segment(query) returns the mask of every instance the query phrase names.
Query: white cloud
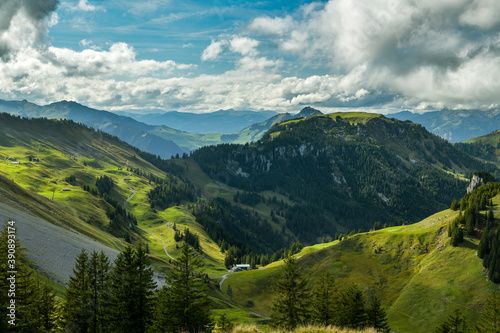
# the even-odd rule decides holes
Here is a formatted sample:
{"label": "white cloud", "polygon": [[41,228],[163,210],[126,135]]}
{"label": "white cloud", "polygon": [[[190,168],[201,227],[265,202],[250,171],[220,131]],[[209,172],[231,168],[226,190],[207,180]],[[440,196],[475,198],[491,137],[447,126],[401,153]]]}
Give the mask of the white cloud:
{"label": "white cloud", "polygon": [[216,60],[223,50],[223,46],[227,44],[227,41],[223,40],[219,41],[216,41],[212,40],[211,44],[202,52],[201,59],[203,61]]}
{"label": "white cloud", "polygon": [[484,30],[487,30],[499,25],[500,23],[500,2],[496,0],[474,0],[472,4],[470,4],[466,11],[460,16],[460,21],[461,23],[477,27]]}
{"label": "white cloud", "polygon": [[279,17],[273,18],[267,16],[255,18],[248,26],[249,31],[262,34],[269,35],[273,35],[280,36],[284,34],[292,29],[294,25],[293,19],[289,16],[282,18]]}
{"label": "white cloud", "polygon": [[246,37],[242,37],[234,36],[230,42],[231,51],[239,53],[244,56],[249,56],[254,57],[258,55],[258,51],[256,49],[259,44],[257,40]]}

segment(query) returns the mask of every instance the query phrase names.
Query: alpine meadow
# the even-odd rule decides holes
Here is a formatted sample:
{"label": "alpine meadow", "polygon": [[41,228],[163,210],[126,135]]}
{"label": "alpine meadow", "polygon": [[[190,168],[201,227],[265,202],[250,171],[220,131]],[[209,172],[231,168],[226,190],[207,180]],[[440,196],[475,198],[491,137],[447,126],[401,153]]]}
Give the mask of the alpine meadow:
{"label": "alpine meadow", "polygon": [[349,0],[234,1],[0,0],[0,332],[34,333],[378,333],[383,332],[500,333],[500,71],[500,5],[490,0],[415,1]]}

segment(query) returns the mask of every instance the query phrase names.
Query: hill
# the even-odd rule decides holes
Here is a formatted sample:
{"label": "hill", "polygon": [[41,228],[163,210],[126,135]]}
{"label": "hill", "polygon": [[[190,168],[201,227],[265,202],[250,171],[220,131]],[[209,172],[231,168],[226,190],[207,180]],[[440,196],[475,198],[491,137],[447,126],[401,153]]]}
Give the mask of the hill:
{"label": "hill", "polygon": [[[149,248],[156,267],[161,272],[169,271],[168,255],[176,256],[181,242],[174,242],[174,222],[182,233],[188,228],[199,236],[209,272],[223,272],[223,257],[218,246],[209,239],[201,226],[197,224],[193,216],[182,203],[185,199],[177,199],[161,211],[152,209],[147,194],[159,186],[170,186],[174,188],[190,188],[181,180],[166,171],[168,167],[165,162],[155,156],[142,152],[114,137],[68,120],[29,119],[0,114],[0,166],[2,198],[1,217],[6,218],[15,218],[45,225],[44,230],[52,230],[55,226],[46,226],[48,223],[90,238],[91,242],[98,242],[103,246],[120,250],[128,242],[135,243],[141,241],[149,244]],[[50,251],[38,254],[36,249],[33,253],[34,264],[50,276],[57,276],[57,281],[66,282],[51,258]],[[100,179],[113,184],[111,188],[98,185]],[[78,254],[75,250],[65,254],[72,260]],[[52,235],[51,239],[60,239],[65,236]],[[29,235],[34,242],[36,235]],[[77,248],[81,242],[71,248]]]}
{"label": "hill", "polygon": [[498,130],[493,132],[479,137],[473,138],[462,143],[454,144],[457,148],[471,155],[481,159],[495,164],[498,166],[500,165],[500,130]]}
{"label": "hill", "polygon": [[277,114],[276,112],[268,111],[236,111],[231,109],[229,110],[223,110],[207,113],[199,113],[179,112],[175,111],[144,114],[140,114],[129,112],[114,112],[114,113],[132,118],[144,123],[157,126],[164,125],[179,130],[191,133],[203,134],[216,132],[221,133],[236,133],[249,126],[256,123],[260,123]]}
{"label": "hill", "polygon": [[390,116],[400,120],[409,120],[415,123],[421,124],[431,132],[453,143],[466,141],[475,137],[481,136],[496,130],[500,129],[500,109],[486,111],[476,110],[452,110],[444,109],[444,110],[421,113],[414,113],[407,111],[391,114]]}
{"label": "hill", "polygon": [[[389,323],[392,330],[399,332],[433,332],[454,308],[459,307],[473,324],[478,318],[478,312],[483,310],[485,299],[498,287],[489,281],[480,260],[476,254],[479,239],[467,237],[464,243],[457,247],[451,246],[447,232],[448,226],[458,213],[450,210],[445,210],[429,217],[418,223],[408,226],[400,226],[354,235],[343,240],[304,248],[301,252],[295,255],[306,276],[310,279],[310,285],[314,285],[321,273],[328,271],[333,275],[337,288],[342,289],[355,282],[369,300],[374,295],[379,297],[387,310]],[[273,293],[271,286],[283,262],[277,262],[261,269],[229,275],[222,285],[223,292],[231,288],[234,300],[241,304],[251,304],[254,311],[268,315]],[[496,208],[500,202],[500,196],[493,199]]]}
{"label": "hill", "polygon": [[474,170],[487,170],[496,172],[496,168],[469,156],[442,139],[430,133],[419,125],[387,118],[381,115],[362,113],[337,113],[287,121],[274,126],[257,143],[242,145],[223,145],[203,148],[194,152],[192,157],[207,175],[241,191],[260,193],[268,191],[287,197],[291,204],[272,207],[273,215],[285,218],[274,218],[274,222],[284,229],[288,229],[300,241],[311,245],[325,236],[333,237],[337,232],[343,233],[360,228],[367,230],[377,221],[390,225],[402,220],[413,222],[449,206],[452,200],[459,198],[465,193],[464,175],[471,176]]}

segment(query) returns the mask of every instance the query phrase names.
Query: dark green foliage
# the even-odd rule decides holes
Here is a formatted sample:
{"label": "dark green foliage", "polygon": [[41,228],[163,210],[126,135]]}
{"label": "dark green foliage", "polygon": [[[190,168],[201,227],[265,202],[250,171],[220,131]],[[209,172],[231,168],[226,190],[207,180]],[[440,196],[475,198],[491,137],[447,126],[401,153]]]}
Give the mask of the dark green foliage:
{"label": "dark green foliage", "polygon": [[236,206],[221,198],[210,199],[212,200],[200,201],[193,209],[193,213],[196,217],[196,221],[202,225],[210,237],[221,246],[224,240],[227,248],[235,247],[234,254],[237,254],[235,261],[241,261],[242,256],[247,255],[256,255],[257,252],[264,253],[271,253],[286,246],[288,242],[286,236],[275,231],[267,220],[263,219],[252,211]]}
{"label": "dark green foliage", "polygon": [[276,327],[280,327],[289,330],[296,328],[299,325],[306,323],[310,317],[310,312],[309,308],[310,302],[310,292],[307,285],[308,281],[303,275],[302,269],[298,264],[296,259],[289,255],[285,260],[282,269],[274,283],[275,296],[272,302],[271,308],[273,312],[271,316],[271,324]]}
{"label": "dark green foliage", "polygon": [[163,210],[175,205],[180,205],[181,201],[193,201],[196,199],[196,195],[192,187],[186,183],[181,181],[171,176],[166,184],[161,184],[157,186],[148,193],[148,197],[150,201],[151,207],[156,209]]}
{"label": "dark green foliage", "polygon": [[114,186],[114,184],[113,180],[109,177],[105,175],[103,175],[97,179],[95,184],[97,188],[100,195],[102,196],[105,194],[109,195],[111,191]]}
{"label": "dark green foliage", "polygon": [[190,232],[189,228],[186,228],[184,232],[183,238],[186,243],[194,249],[199,252],[201,252],[199,237],[198,235]]}
{"label": "dark green foliage", "polygon": [[450,207],[451,210],[456,211],[460,209],[460,206],[457,200],[453,200],[453,201]]}
{"label": "dark green foliage", "polygon": [[467,321],[459,308],[456,308],[436,330],[436,333],[467,333]]}
{"label": "dark green foliage", "polygon": [[168,279],[169,288],[164,287],[159,293],[157,299],[154,311],[156,320],[153,324],[151,332],[187,332],[191,333],[206,332],[211,332],[213,325],[209,301],[206,294],[206,285],[204,276],[202,272],[203,262],[189,245],[183,247],[182,252],[179,258],[173,262],[173,269]]}
{"label": "dark green foliage", "polygon": [[484,310],[481,314],[480,318],[474,330],[479,333],[500,333],[500,293],[495,291],[486,301],[486,305]]}
{"label": "dark green foliage", "polygon": [[335,308],[336,316],[334,324],[342,327],[355,328],[361,328],[366,326],[367,322],[367,313],[365,307],[365,299],[362,292],[356,284],[352,284],[341,292],[339,294]]}
{"label": "dark green foliage", "polygon": [[[483,169],[485,165],[458,150],[443,140],[429,133],[420,126],[379,117],[354,125],[341,117],[320,116],[297,122],[287,122],[274,126],[260,142],[241,146],[227,144],[199,149],[192,155],[206,173],[214,177],[222,173],[226,176],[219,179],[246,192],[258,192],[269,190],[284,194],[299,204],[285,210],[288,229],[301,241],[308,244],[317,242],[318,235],[334,235],[337,224],[350,230],[360,228],[366,231],[373,226],[373,220],[391,223],[403,219],[414,222],[449,206],[450,202],[465,193],[466,183],[441,170],[442,166],[456,165],[463,170]],[[403,156],[390,146],[412,151],[413,157]]]}
{"label": "dark green foliage", "polygon": [[135,332],[140,333],[145,332],[146,328],[150,323],[152,319],[153,291],[156,286],[153,280],[153,272],[143,244],[135,248],[128,246],[120,253],[115,261],[115,265],[110,274],[110,303],[107,309],[109,321],[108,320],[109,329],[112,328],[112,332]]}
{"label": "dark green foliage", "polygon": [[325,326],[334,324],[335,319],[335,315],[333,303],[335,302],[334,297],[336,296],[337,290],[332,275],[328,272],[326,272],[321,274],[313,292],[313,320],[318,323]]}
{"label": "dark green foliage", "polygon": [[458,246],[458,244],[462,243],[464,239],[463,229],[462,228],[460,224],[461,219],[460,216],[459,217],[453,220],[448,227],[448,236],[451,237],[451,245],[454,246]]}
{"label": "dark green foliage", "polygon": [[479,244],[478,252],[478,256],[483,259],[483,266],[488,269],[488,276],[491,281],[495,283],[500,283],[500,252],[499,248],[500,242],[500,228],[496,227],[495,229],[491,230],[484,230],[483,235]]}
{"label": "dark green foliage", "polygon": [[67,332],[88,332],[92,323],[91,312],[91,301],[89,269],[88,265],[89,261],[88,255],[84,249],[77,258],[75,267],[69,281],[66,293],[66,300],[63,316]]}
{"label": "dark green foliage", "polygon": [[379,332],[390,332],[390,328],[387,321],[387,315],[384,309],[382,308],[381,303],[379,298],[375,296],[371,299],[370,306],[367,311],[367,326],[375,328]]}
{"label": "dark green foliage", "polygon": [[78,185],[77,184],[77,179],[75,175],[71,175],[71,176],[65,178],[65,181],[74,186]]}
{"label": "dark green foliage", "polygon": [[257,193],[244,191],[240,192],[241,191],[237,191],[237,194],[233,197],[234,202],[239,202],[246,205],[253,206],[254,206],[262,202],[266,202],[263,196]]}

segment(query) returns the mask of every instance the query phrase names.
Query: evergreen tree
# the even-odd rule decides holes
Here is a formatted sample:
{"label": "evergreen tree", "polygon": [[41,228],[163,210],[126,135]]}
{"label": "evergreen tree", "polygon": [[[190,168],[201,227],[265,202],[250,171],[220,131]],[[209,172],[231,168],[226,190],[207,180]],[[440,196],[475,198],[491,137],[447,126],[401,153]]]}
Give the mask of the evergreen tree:
{"label": "evergreen tree", "polygon": [[341,292],[338,301],[335,305],[336,316],[335,320],[335,324],[342,327],[357,328],[361,328],[366,325],[367,317],[365,306],[365,299],[360,289],[356,284],[352,284],[346,289]]}
{"label": "evergreen tree", "polygon": [[140,245],[134,250],[131,246],[127,246],[118,256],[110,276],[110,286],[109,325],[113,332],[135,332],[140,333],[145,332],[146,326],[151,318],[152,294],[155,287],[152,277],[152,271],[144,247]]}
{"label": "evergreen tree", "polygon": [[495,292],[487,299],[484,311],[482,312],[479,320],[476,326],[476,332],[481,333],[500,333],[500,292]]}
{"label": "evergreen tree", "polygon": [[213,327],[210,305],[206,292],[206,286],[202,271],[203,267],[203,261],[197,257],[193,248],[186,244],[182,249],[180,257],[172,263],[174,267],[168,279],[169,288],[163,289],[159,294],[154,313],[163,315],[162,323],[155,323],[156,329],[161,329],[161,332],[167,331],[172,332],[187,332],[191,333],[202,332],[210,332]]}
{"label": "evergreen tree", "polygon": [[310,292],[307,286],[308,280],[304,278],[302,270],[298,264],[296,259],[289,254],[285,259],[283,269],[279,274],[274,284],[274,289],[276,294],[271,307],[273,311],[271,318],[272,326],[281,327],[289,330],[293,329],[299,325],[307,322],[310,316],[309,308],[310,300]]}
{"label": "evergreen tree", "polygon": [[385,311],[381,306],[380,298],[374,296],[371,301],[370,306],[367,312],[367,316],[368,318],[367,322],[367,326],[375,328],[379,332],[390,332],[390,328],[387,321],[387,315]]}
{"label": "evergreen tree", "polygon": [[467,321],[459,308],[456,308],[447,318],[436,330],[436,333],[463,333],[467,332]]}
{"label": "evergreen tree", "polygon": [[335,295],[337,291],[334,282],[334,280],[330,272],[325,272],[320,275],[317,285],[313,293],[313,320],[323,325],[332,325],[334,321],[334,314],[335,316],[333,305]]}
{"label": "evergreen tree", "polygon": [[219,331],[223,333],[228,333],[233,331],[234,325],[227,317],[225,313],[223,313],[219,318],[218,323],[217,321],[218,331]]}
{"label": "evergreen tree", "polygon": [[109,305],[109,283],[110,265],[109,260],[102,250],[100,253],[93,251],[89,260],[89,282],[91,313],[91,327],[90,332],[101,332],[105,324],[105,307]]}
{"label": "evergreen tree", "polygon": [[65,304],[63,317],[66,325],[66,330],[70,332],[79,332],[83,333],[90,332],[91,322],[91,297],[89,285],[90,284],[88,262],[88,256],[84,248],[76,259],[75,267],[73,270],[73,274],[70,278],[66,292],[66,304]]}

